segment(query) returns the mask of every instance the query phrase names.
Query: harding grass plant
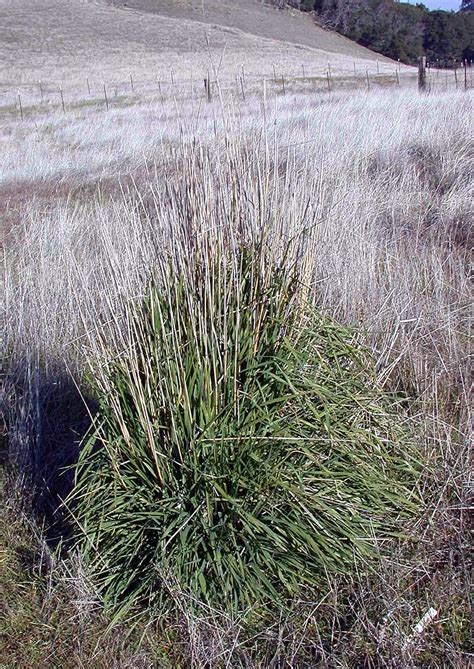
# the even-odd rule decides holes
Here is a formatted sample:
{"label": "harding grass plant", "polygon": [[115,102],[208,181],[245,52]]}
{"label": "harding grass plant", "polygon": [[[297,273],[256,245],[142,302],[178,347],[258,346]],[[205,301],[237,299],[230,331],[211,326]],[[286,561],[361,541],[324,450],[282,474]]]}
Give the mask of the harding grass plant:
{"label": "harding grass plant", "polygon": [[173,587],[204,603],[233,612],[253,606],[278,605],[307,586],[320,589],[329,573],[349,572],[357,559],[369,557],[379,544],[399,531],[399,521],[417,507],[413,492],[416,470],[414,449],[389,398],[378,392],[368,353],[356,344],[351,331],[329,320],[303,299],[296,271],[288,270],[288,263],[270,261],[263,242],[258,245],[193,249],[187,262],[163,263],[148,287],[145,299],[130,309],[125,327],[130,345],[118,355],[109,355],[92,383],[100,408],[77,467],[75,488],[69,502],[79,529],[78,540],[106,603],[122,612],[141,602],[160,612],[170,605]]}
{"label": "harding grass plant", "polygon": [[[312,94],[268,97],[265,125],[260,100],[248,97],[245,104],[227,104],[221,116],[218,98],[198,110],[170,102],[133,106],[107,113],[91,108],[80,114],[38,117],[38,127],[6,128],[25,179],[18,183],[28,205],[21,211],[13,189],[7,192],[7,226],[18,220],[6,238],[6,336],[12,360],[6,367],[8,384],[17,384],[17,370],[27,368],[8,408],[8,447],[13,462],[40,462],[49,486],[56,466],[65,464],[63,453],[78,440],[77,417],[82,421],[83,405],[63,400],[64,373],[69,370],[82,390],[83,372],[92,363],[98,395],[115,396],[108,375],[112,364],[95,364],[102,343],[106,361],[121,352],[131,368],[135,357],[124,341],[132,330],[123,319],[123,305],[143,290],[142,278],[159,258],[178,256],[173,246],[189,226],[194,240],[207,230],[250,237],[260,225],[284,241],[310,227],[304,275],[297,286],[337,321],[360,328],[376,362],[378,384],[417,399],[409,413],[418,423],[417,442],[428,465],[420,490],[427,511],[403,527],[414,540],[390,546],[390,556],[371,567],[358,569],[353,579],[330,578],[331,594],[319,608],[320,594],[304,590],[305,612],[295,616],[295,606],[266,624],[263,635],[232,625],[219,613],[184,612],[189,599],[183,592],[183,630],[173,647],[184,648],[183,666],[237,666],[243,640],[250,650],[244,666],[264,666],[253,650],[268,648],[268,663],[308,666],[410,665],[412,659],[399,659],[400,648],[429,606],[443,613],[441,623],[420,638],[412,660],[423,666],[463,665],[467,648],[446,627],[458,616],[469,624],[469,595],[464,570],[468,560],[469,420],[469,317],[470,313],[469,228],[472,218],[472,97],[463,93],[415,96],[409,91],[374,91],[361,95],[341,91],[319,98]],[[108,164],[107,175],[133,173],[136,195],[126,190],[122,198],[106,179],[99,193],[94,179]],[[160,296],[168,290],[161,268],[155,274]],[[148,590],[158,592],[161,578],[156,568]],[[137,171],[145,158],[154,166],[148,176]],[[51,191],[51,155],[59,187]],[[186,239],[182,255],[188,260],[193,239]],[[13,188],[20,173],[7,169]],[[187,267],[180,267],[172,276],[187,275]],[[369,371],[364,373],[373,390],[375,384]],[[268,128],[268,142],[262,140],[261,129]],[[92,543],[89,558],[98,558]]]}

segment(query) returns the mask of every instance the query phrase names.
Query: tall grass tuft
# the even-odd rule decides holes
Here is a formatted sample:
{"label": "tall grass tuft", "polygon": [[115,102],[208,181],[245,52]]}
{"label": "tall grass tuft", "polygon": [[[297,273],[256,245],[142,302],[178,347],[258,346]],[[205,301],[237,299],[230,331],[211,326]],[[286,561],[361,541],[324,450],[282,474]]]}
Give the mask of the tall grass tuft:
{"label": "tall grass tuft", "polygon": [[368,353],[354,342],[353,333],[323,316],[303,299],[297,275],[284,260],[275,265],[261,245],[195,250],[187,263],[164,262],[139,305],[132,306],[125,326],[130,345],[118,355],[108,356],[92,384],[100,406],[92,431],[82,451],[70,504],[79,529],[79,542],[106,603],[119,608],[143,601],[161,611],[168,605],[170,584],[209,604],[235,611],[254,605],[279,604],[305,586],[320,587],[327,573],[349,572],[357,559],[369,557],[379,542],[397,531],[400,519],[415,509],[413,489],[416,472],[414,449],[400,427],[400,418],[389,399],[377,389]]}

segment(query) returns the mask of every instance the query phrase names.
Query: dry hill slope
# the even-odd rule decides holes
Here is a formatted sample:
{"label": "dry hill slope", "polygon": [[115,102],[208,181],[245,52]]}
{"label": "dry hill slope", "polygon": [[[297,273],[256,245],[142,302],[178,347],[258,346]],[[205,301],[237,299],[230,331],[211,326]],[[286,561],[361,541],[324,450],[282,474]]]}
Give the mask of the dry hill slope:
{"label": "dry hill slope", "polygon": [[282,11],[260,0],[107,0],[108,4],[118,7],[161,15],[170,18],[190,20],[238,30],[248,34],[270,39],[309,47],[324,51],[360,58],[374,59],[373,52],[332,31],[325,30],[316,24],[311,16],[288,8]]}
{"label": "dry hill slope", "polygon": [[[336,34],[324,30],[315,25],[310,17],[297,12],[281,11],[250,0],[207,0],[203,3],[196,0],[167,0],[156,2],[149,0],[123,0],[0,0],[0,86],[3,104],[12,104],[16,98],[17,88],[32,99],[38,96],[39,80],[45,90],[56,91],[61,84],[68,98],[85,95],[87,77],[94,92],[102,91],[102,81],[114,89],[129,82],[130,72],[143,92],[160,77],[161,81],[199,79],[210,69],[224,79],[232,80],[243,65],[247,74],[271,75],[273,68],[288,76],[301,72],[304,66],[307,76],[325,76],[329,60],[334,76],[351,74],[355,62],[361,75],[367,67],[374,72],[376,55]],[[395,64],[380,57],[380,70],[393,73]]]}

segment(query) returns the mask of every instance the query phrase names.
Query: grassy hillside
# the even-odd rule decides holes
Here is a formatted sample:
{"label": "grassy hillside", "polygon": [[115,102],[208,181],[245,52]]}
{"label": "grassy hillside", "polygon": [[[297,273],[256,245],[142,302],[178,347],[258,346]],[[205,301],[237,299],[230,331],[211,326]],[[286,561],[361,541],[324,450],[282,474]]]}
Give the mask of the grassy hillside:
{"label": "grassy hillside", "polygon": [[356,58],[374,59],[374,53],[345,38],[333,31],[323,29],[314,23],[312,17],[287,7],[279,11],[274,5],[256,0],[187,0],[179,2],[172,0],[107,0],[110,5],[137,11],[185,21],[191,20],[214,27],[224,27],[243,34],[254,35],[269,40],[303,46],[326,52],[330,55],[338,54]]}
{"label": "grassy hillside", "polygon": [[[25,101],[39,102],[41,88],[57,102],[61,85],[67,98],[89,98],[88,87],[96,95],[102,95],[103,83],[112,91],[130,86],[130,74],[134,77],[136,87],[142,91],[156,89],[157,82],[193,80],[200,83],[209,71],[222,80],[234,83],[236,75],[244,69],[248,76],[301,75],[304,66],[307,77],[325,77],[330,60],[333,76],[352,76],[355,65],[362,77],[368,67],[373,74],[376,70],[376,55],[334,33],[327,32],[313,25],[307,16],[297,13],[283,12],[250,1],[238,3],[239,12],[225,11],[230,6],[219,2],[205,3],[205,21],[194,3],[168,2],[123,7],[100,0],[92,0],[82,3],[72,0],[0,0],[0,55],[3,67],[0,76],[0,100],[3,105],[12,105],[20,88]],[[379,71],[394,75],[395,64],[380,57]],[[159,6],[160,12],[148,11]]]}

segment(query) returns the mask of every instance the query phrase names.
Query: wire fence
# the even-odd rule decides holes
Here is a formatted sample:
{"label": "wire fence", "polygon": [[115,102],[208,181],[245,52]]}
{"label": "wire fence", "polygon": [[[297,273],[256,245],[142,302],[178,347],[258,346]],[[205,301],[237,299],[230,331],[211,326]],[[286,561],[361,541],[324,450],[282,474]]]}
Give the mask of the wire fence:
{"label": "wire fence", "polygon": [[233,78],[208,74],[201,79],[176,77],[172,69],[166,78],[157,78],[153,81],[141,81],[130,73],[127,79],[110,83],[93,81],[85,76],[82,89],[77,84],[68,88],[39,81],[35,85],[13,91],[4,91],[3,97],[14,96],[14,102],[4,105],[3,109],[15,112],[22,121],[46,110],[61,110],[64,114],[68,111],[94,105],[101,106],[107,111],[127,103],[158,100],[162,102],[183,99],[202,99],[209,102],[225,93],[230,93],[244,102],[252,96],[283,95],[305,93],[331,94],[349,90],[363,90],[370,91],[375,88],[413,88],[417,85],[428,93],[458,90],[468,91],[474,89],[472,63],[455,63],[450,67],[443,67],[437,62],[426,62],[422,86],[415,69],[403,69],[398,65],[392,70],[380,67],[377,60],[376,68],[362,68],[354,63],[354,68],[344,73],[339,69],[335,73],[329,62],[326,71],[310,72],[302,65],[300,74],[278,72],[275,67],[268,75],[248,73],[242,68]]}

